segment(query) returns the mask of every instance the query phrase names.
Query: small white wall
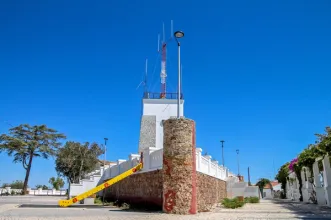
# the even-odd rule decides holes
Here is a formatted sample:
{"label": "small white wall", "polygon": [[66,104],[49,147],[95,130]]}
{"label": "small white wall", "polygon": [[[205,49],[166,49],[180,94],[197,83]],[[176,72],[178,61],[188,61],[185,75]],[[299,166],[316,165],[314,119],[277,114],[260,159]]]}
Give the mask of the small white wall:
{"label": "small white wall", "polygon": [[[130,154],[128,160],[123,160],[119,159],[117,162],[117,165],[113,165],[106,169],[103,175],[96,178],[93,174],[93,178],[81,180],[80,184],[70,184],[70,196],[75,196],[87,191],[101,184],[106,180],[113,178],[119,175],[132,168],[138,164],[140,160],[140,154]],[[227,168],[222,166],[218,164],[218,161],[212,161],[210,155],[205,156],[201,156],[202,150],[201,148],[196,148],[196,167],[197,171],[214,177],[222,180],[226,181],[230,174],[233,175],[233,174],[229,172]],[[162,169],[163,163],[163,148],[159,149],[152,148],[148,148],[143,150],[144,160],[144,165],[143,170],[138,173],[154,171],[158,169]],[[238,177],[234,176],[235,181],[238,182]],[[97,194],[102,195],[102,191]],[[245,189],[242,189],[243,192]]]}
{"label": "small white wall", "polygon": [[259,194],[260,196],[260,191],[258,187],[256,186],[246,186],[244,192],[244,197],[260,197]]}
{"label": "small white wall", "polygon": [[273,194],[271,189],[263,189],[263,198],[266,199],[272,199],[273,198]]}
{"label": "small white wall", "polygon": [[[38,188],[40,189],[27,189],[27,190],[29,193],[29,195],[39,195],[48,196],[46,195],[53,196],[62,196],[66,194],[66,190],[58,190],[52,189],[46,190],[42,190],[42,188]],[[16,194],[20,194],[22,193],[22,189],[12,189],[9,187],[5,187],[7,188],[0,188],[0,193],[4,194],[4,193],[8,192],[10,195],[13,190],[15,193]]]}
{"label": "small white wall", "polygon": [[289,174],[289,178],[292,178],[294,180],[293,182],[287,181],[286,194],[288,199],[290,199],[294,201],[300,201],[299,183],[299,182],[295,173],[294,172],[290,172]]}

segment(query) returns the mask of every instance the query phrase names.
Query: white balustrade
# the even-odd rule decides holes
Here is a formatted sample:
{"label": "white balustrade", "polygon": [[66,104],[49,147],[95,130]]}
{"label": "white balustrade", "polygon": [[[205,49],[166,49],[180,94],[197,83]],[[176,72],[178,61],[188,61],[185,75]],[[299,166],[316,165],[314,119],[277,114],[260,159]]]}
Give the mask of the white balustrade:
{"label": "white balustrade", "polygon": [[[213,158],[209,155],[202,156],[202,148],[196,148],[196,169],[200,172],[214,177],[220,179],[224,180],[230,176],[237,176],[234,174],[229,172],[227,168],[222,166],[218,164],[218,161],[212,161],[211,158]],[[101,178],[99,183],[102,181],[112,178],[132,168],[138,164],[140,160],[140,154],[130,154],[128,160],[118,160],[116,165],[112,165],[106,170],[105,175]],[[143,151],[144,161],[144,167],[142,172],[148,172],[159,169],[162,169],[163,161],[163,149],[149,148]]]}

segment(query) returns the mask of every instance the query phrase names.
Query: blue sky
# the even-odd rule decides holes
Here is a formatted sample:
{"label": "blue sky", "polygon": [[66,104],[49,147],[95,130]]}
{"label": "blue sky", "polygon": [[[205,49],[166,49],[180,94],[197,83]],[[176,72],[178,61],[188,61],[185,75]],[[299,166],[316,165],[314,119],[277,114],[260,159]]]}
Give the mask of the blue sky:
{"label": "blue sky", "polygon": [[[201,1],[134,1],[124,0],[120,1],[46,1],[9,1],[0,3],[0,133],[6,133],[10,127],[5,121],[17,126],[22,123],[45,124],[67,135],[67,140],[97,142],[102,143],[105,136],[109,138],[107,159],[112,160],[127,158],[130,153],[135,153],[138,149],[142,88],[136,89],[144,74],[145,58],[149,59],[149,85],[151,90],[159,91],[159,77],[160,61],[157,55],[157,34],[162,32],[162,22],[165,22],[166,38],[170,37],[170,20],[174,19],[174,30],[180,29],[185,32],[185,37],[181,39],[183,71],[183,91],[185,95],[185,116],[195,120],[197,125],[197,145],[221,162],[220,140],[225,139],[225,163],[233,172],[237,172],[236,149],[240,149],[240,169],[247,179],[247,166],[251,167],[251,176],[253,183],[260,177],[273,178],[275,169],[293,158],[304,148],[315,140],[314,133],[323,132],[324,127],[331,124],[331,98],[330,94],[331,68],[331,3],[327,1]],[[29,185],[46,184],[49,178],[56,175],[53,160],[36,159],[33,166]],[[24,170],[20,164],[15,164],[4,154],[0,154],[0,177],[1,183],[24,178]],[[175,91],[177,79],[177,60],[176,45],[173,41],[168,48],[168,89]]]}

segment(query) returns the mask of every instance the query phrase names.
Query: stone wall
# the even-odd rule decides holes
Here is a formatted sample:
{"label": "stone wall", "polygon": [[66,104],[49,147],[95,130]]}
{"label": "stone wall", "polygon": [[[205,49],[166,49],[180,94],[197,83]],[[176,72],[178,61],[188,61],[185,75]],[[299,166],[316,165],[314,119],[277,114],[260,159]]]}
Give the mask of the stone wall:
{"label": "stone wall", "polygon": [[162,176],[162,170],[156,170],[151,172],[139,173],[135,174],[117,183],[110,187],[105,190],[106,194],[105,199],[108,201],[116,201],[125,202],[131,204],[137,204],[141,205],[143,204],[149,206],[155,206],[162,207],[162,189],[163,185]]}
{"label": "stone wall", "polygon": [[213,177],[199,172],[197,172],[197,201],[198,211],[200,212],[211,211],[211,210],[215,204],[220,202],[222,199],[226,198],[226,182],[222,180]]}
{"label": "stone wall", "polygon": [[143,115],[141,119],[140,132],[139,149],[139,153],[143,151],[144,149],[152,147],[155,147],[156,143],[156,116],[154,115]]}

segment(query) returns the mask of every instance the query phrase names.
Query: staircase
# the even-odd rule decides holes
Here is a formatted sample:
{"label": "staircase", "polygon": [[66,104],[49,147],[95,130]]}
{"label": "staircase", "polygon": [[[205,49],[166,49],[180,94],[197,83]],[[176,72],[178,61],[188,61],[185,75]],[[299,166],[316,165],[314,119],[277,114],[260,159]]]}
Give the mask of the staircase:
{"label": "staircase", "polygon": [[90,173],[86,174],[84,178],[79,181],[79,183],[74,183],[70,184],[70,188],[69,193],[70,198],[78,195],[82,193],[83,192],[95,187],[97,185],[101,178],[103,174],[104,170],[108,169],[110,167],[114,165],[105,165],[105,168],[103,165],[99,168],[95,170]]}

